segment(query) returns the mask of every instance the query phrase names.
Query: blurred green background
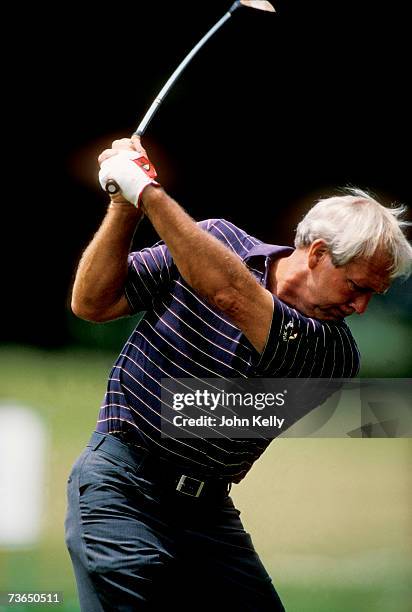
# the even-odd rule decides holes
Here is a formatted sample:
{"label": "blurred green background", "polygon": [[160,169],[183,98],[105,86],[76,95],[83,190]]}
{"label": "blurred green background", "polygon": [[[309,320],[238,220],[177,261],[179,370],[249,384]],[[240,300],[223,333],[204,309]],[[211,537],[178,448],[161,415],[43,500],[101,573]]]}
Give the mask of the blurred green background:
{"label": "blurred green background", "polygon": [[[119,45],[107,39],[107,10],[87,11],[73,4],[51,8],[47,4],[7,3],[7,30],[26,52],[8,54],[3,70],[7,93],[2,101],[13,101],[4,121],[6,150],[19,146],[9,165],[7,185],[15,198],[4,206],[2,275],[3,301],[2,334],[9,344],[0,348],[0,405],[19,404],[30,407],[46,428],[48,445],[40,536],[31,547],[11,550],[0,546],[0,590],[64,591],[64,612],[78,611],[73,573],[64,542],[65,487],[70,468],[92,433],[111,366],[136,319],[101,325],[86,324],[65,313],[65,301],[79,256],[97,229],[107,204],[98,184],[96,157],[113,139],[129,135],[174,67],[228,7],[227,0],[195,2],[172,2],[123,3],[110,8]],[[407,2],[388,2],[384,10],[371,2],[294,2],[275,0],[277,15],[240,14],[200,53],[152,123],[144,142],[168,191],[198,220],[221,215],[265,241],[290,245],[297,222],[317,198],[332,195],[338,186],[351,185],[373,189],[384,202],[412,202],[409,151],[411,139],[411,90],[405,77],[410,71],[410,22]],[[408,612],[412,611],[411,476],[411,440],[401,439],[287,439],[274,442],[244,481],[233,489],[233,497],[289,612]],[[410,377],[412,360],[412,283],[396,284],[389,294],[373,302],[366,316],[349,318],[363,355],[363,377]],[[148,222],[138,230],[136,249],[158,240]],[[0,518],[8,503],[0,482]],[[0,476],[16,467],[0,460]],[[0,440],[5,428],[0,418]]]}
{"label": "blurred green background", "polygon": [[[411,472],[412,440],[402,439],[282,439],[273,443],[243,482],[232,490],[235,501],[242,511],[243,520],[289,612],[410,612],[412,599],[411,494]],[[3,347],[0,352],[1,391],[0,402],[11,402],[29,406],[40,416],[47,430],[48,449],[41,536],[31,548],[0,550],[0,591],[64,591],[64,603],[59,609],[72,612],[78,610],[73,573],[64,542],[65,486],[71,466],[93,431],[99,405],[105,390],[106,378],[117,353],[137,319],[132,318],[102,325],[87,324],[68,315],[73,345],[60,350],[49,350],[13,345]],[[412,359],[411,324],[393,295],[376,302],[367,316],[350,320],[364,357],[362,375],[367,376],[409,376]]]}

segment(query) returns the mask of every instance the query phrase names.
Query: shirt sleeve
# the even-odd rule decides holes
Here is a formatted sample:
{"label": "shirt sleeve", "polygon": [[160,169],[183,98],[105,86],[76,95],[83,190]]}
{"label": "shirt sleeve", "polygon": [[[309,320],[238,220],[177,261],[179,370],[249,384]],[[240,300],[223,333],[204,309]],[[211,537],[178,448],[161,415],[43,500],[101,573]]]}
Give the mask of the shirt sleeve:
{"label": "shirt sleeve", "polygon": [[284,408],[278,409],[277,414],[284,419],[283,432],[321,405],[331,396],[340,390],[345,379],[356,375],[357,369],[356,359],[351,359],[348,350],[349,338],[345,341],[342,336],[342,325],[324,323],[302,315],[273,295],[274,311],[270,330],[265,347],[256,368],[258,375],[263,378],[283,378],[287,380],[300,378],[302,382],[285,383],[288,393]]}
{"label": "shirt sleeve", "polygon": [[289,316],[287,310],[283,307],[281,302],[276,296],[272,294],[273,302],[273,314],[270,328],[266,343],[257,365],[257,369],[260,375],[269,375],[269,371],[277,354],[279,343],[281,339],[282,331],[291,321],[293,325],[293,318]]}
{"label": "shirt sleeve", "polygon": [[125,285],[124,291],[126,298],[133,313],[141,312],[150,308],[156,298],[169,288],[173,277],[176,273],[176,267],[168,249],[164,243],[160,242],[150,248],[146,248],[140,251],[130,253],[128,257],[128,274]]}
{"label": "shirt sleeve", "polygon": [[272,294],[273,300],[273,314],[270,329],[265,346],[256,365],[259,376],[283,376],[301,378],[352,378],[358,374],[360,358],[356,343],[348,328],[344,322],[322,321],[304,316]]}
{"label": "shirt sleeve", "polygon": [[197,223],[199,226],[211,234],[242,259],[247,255],[250,249],[260,242],[251,236],[243,230],[227,220],[222,218],[211,219]]}

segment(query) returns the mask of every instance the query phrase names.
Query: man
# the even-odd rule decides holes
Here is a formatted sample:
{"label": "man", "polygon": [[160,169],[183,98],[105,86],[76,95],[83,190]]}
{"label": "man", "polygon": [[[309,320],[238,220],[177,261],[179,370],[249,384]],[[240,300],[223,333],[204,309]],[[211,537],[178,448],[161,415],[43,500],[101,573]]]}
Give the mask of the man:
{"label": "man", "polygon": [[[285,610],[228,495],[231,483],[240,481],[269,444],[268,439],[189,438],[162,436],[162,393],[165,379],[197,379],[273,377],[335,378],[356,376],[359,366],[359,350],[343,318],[355,312],[364,313],[373,294],[386,292],[393,278],[410,272],[412,250],[401,230],[400,209],[387,209],[363,192],[322,201],[310,210],[297,229],[295,249],[265,244],[225,220],[215,219],[196,224],[154,179],[155,173],[138,138],[117,141],[99,157],[101,186],[120,188],[111,200],[106,217],[79,264],[73,291],[72,308],[76,315],[91,321],[106,321],[144,311],[143,318],[123,348],[109,376],[107,391],[91,441],[76,463],[69,480],[69,508],[66,523],[67,542],[75,570],[82,610],[162,610],[166,605],[183,609],[236,609],[241,612]],[[129,255],[131,240],[142,216],[147,215],[163,242]]]}

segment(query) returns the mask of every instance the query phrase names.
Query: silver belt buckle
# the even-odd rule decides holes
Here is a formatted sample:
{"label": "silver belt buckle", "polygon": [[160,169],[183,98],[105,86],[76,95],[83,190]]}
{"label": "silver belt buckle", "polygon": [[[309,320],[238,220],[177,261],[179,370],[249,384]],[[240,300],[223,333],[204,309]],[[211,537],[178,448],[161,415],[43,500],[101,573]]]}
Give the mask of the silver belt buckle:
{"label": "silver belt buckle", "polygon": [[176,487],[176,490],[183,494],[187,495],[198,498],[204,486],[205,482],[183,474],[180,478],[178,483]]}

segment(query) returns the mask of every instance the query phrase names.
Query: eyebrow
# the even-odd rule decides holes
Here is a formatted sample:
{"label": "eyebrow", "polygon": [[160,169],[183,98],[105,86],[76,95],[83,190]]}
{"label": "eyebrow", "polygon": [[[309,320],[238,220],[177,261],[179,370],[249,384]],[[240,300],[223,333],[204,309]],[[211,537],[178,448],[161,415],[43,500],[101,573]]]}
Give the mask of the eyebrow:
{"label": "eyebrow", "polygon": [[384,295],[389,290],[388,286],[385,290],[379,291],[377,291],[369,287],[362,286],[360,285],[352,279],[347,279],[353,284],[358,291],[363,292],[365,293],[370,292],[380,295]]}

